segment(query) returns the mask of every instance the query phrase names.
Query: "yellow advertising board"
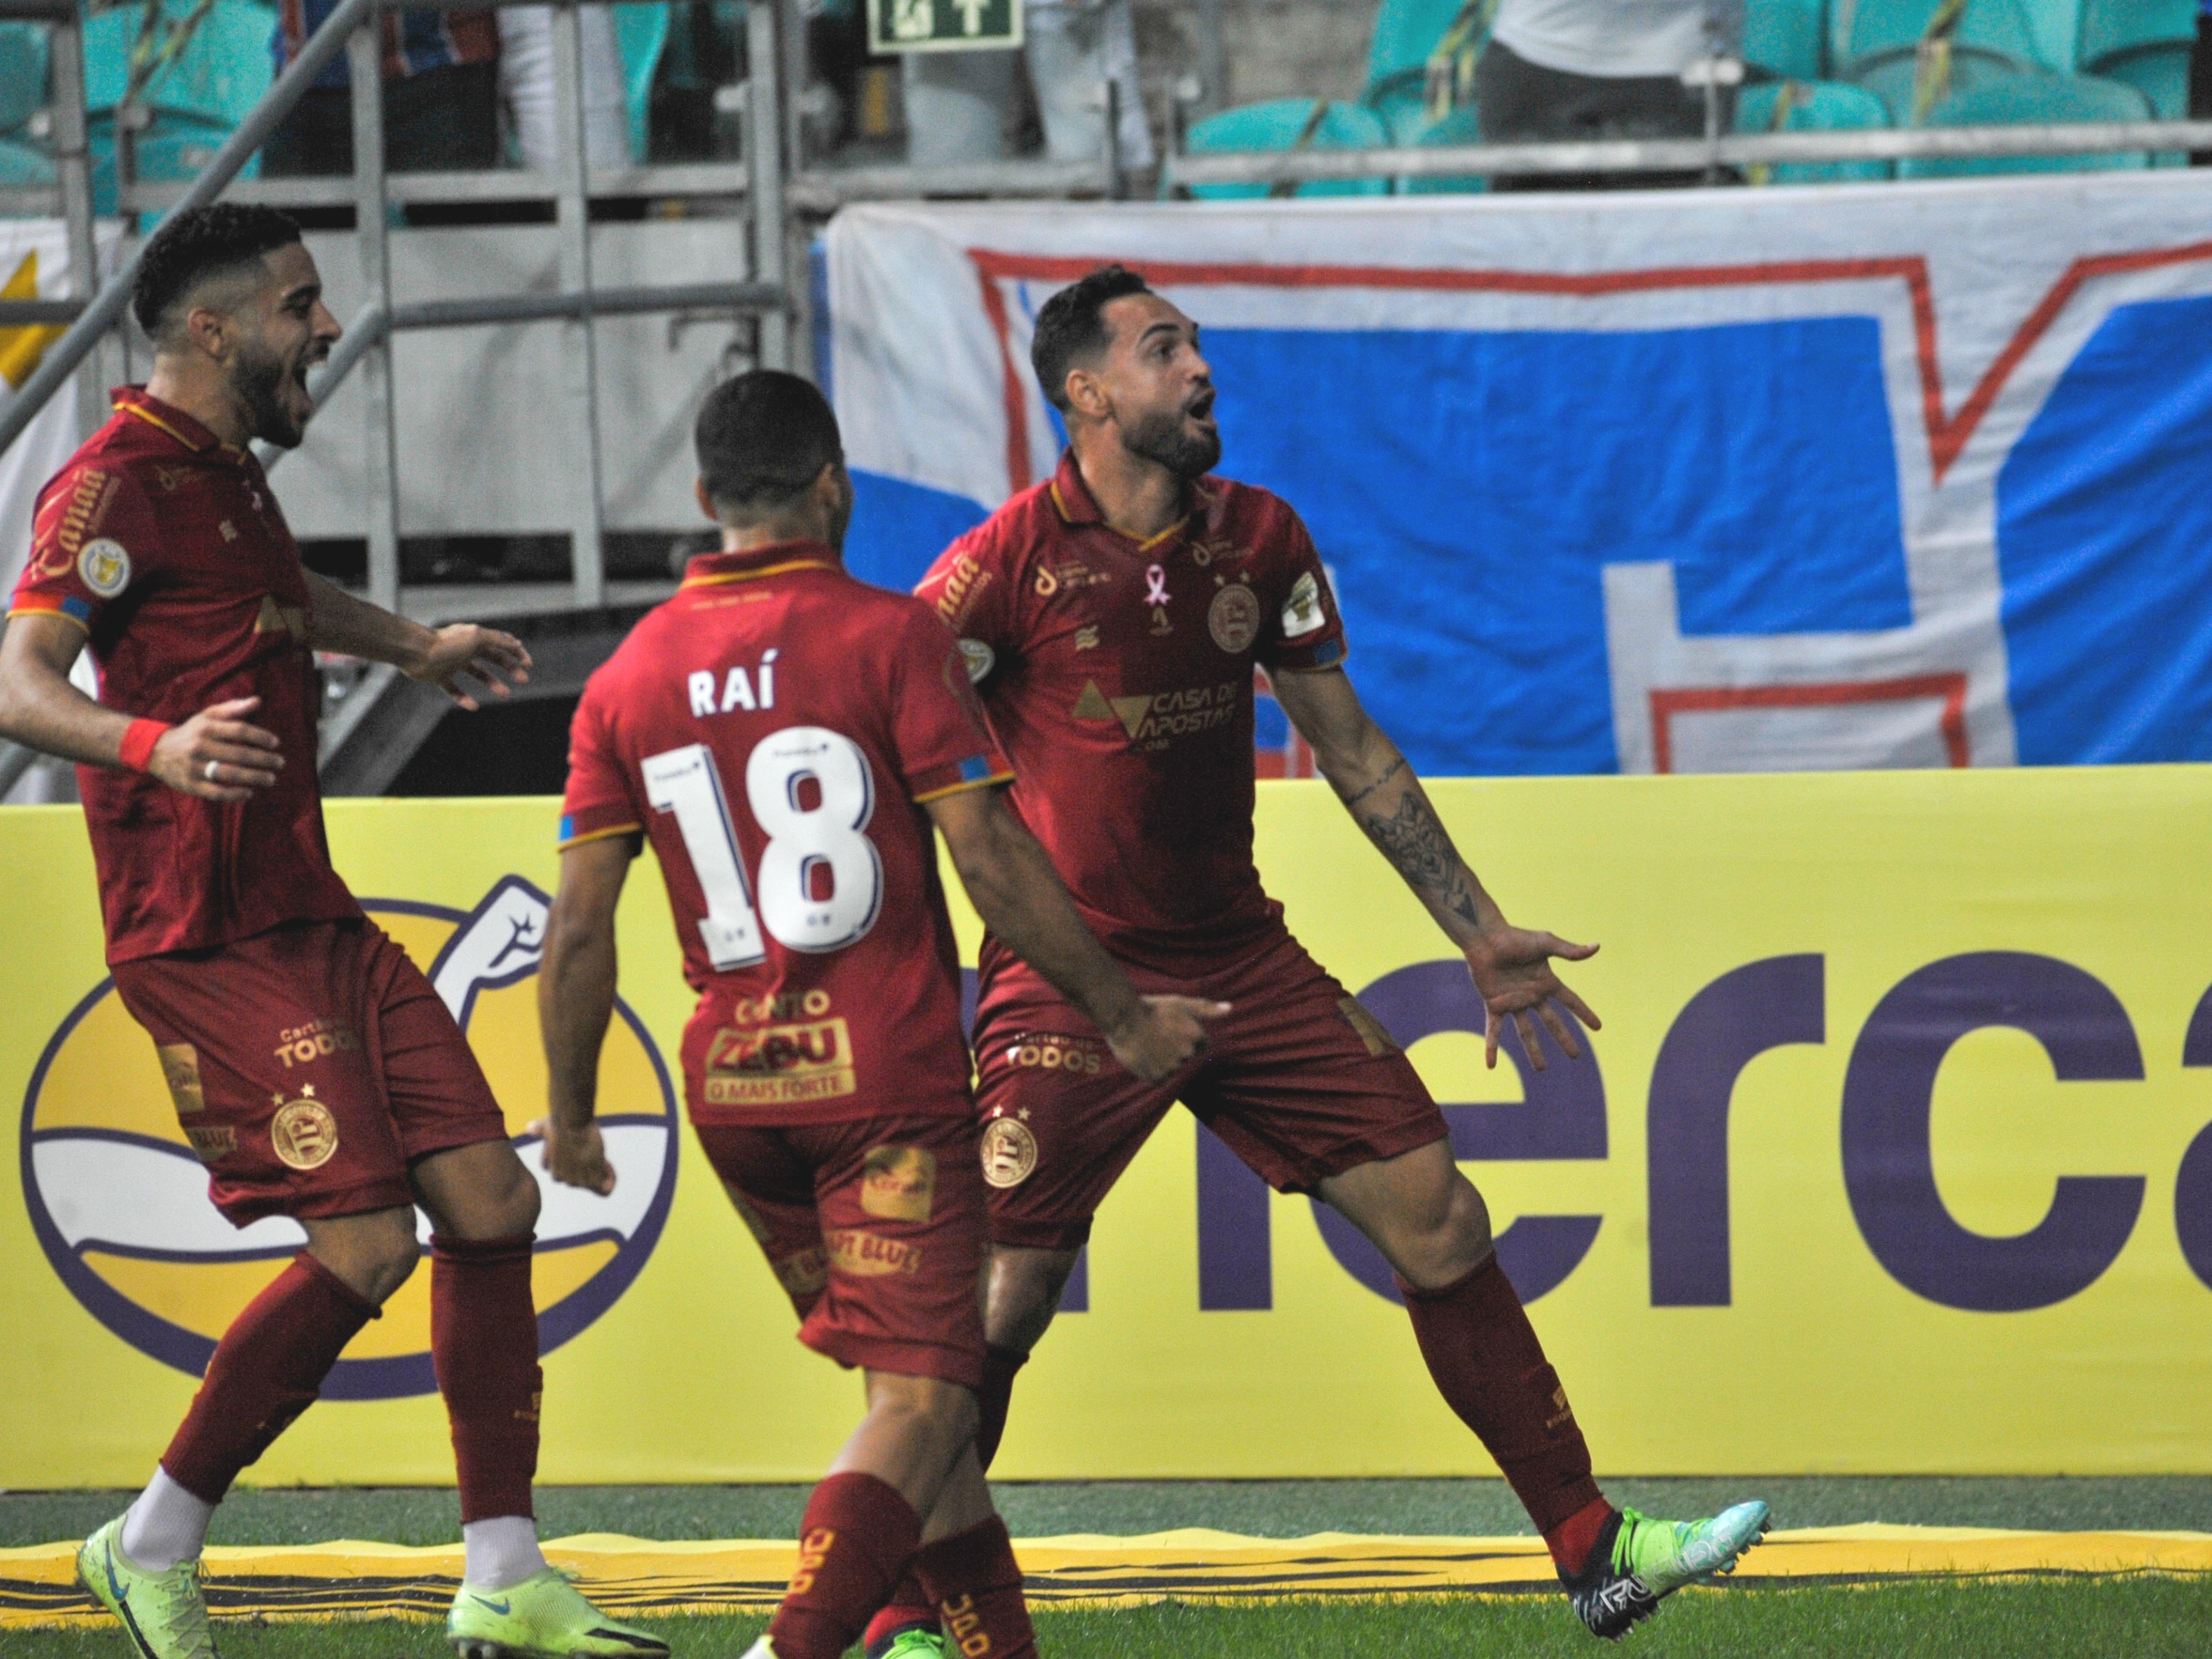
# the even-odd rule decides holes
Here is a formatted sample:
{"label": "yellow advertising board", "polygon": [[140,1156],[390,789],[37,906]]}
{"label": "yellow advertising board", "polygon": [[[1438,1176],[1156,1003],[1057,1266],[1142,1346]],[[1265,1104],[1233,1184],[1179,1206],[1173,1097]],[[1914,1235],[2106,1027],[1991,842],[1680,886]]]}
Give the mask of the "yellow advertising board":
{"label": "yellow advertising board", "polygon": [[[1445,817],[1513,918],[1603,945],[1571,977],[1604,1019],[1592,1066],[1482,1068],[1477,1006],[1446,944],[1318,783],[1261,785],[1259,860],[1296,933],[1409,1048],[1495,1217],[1502,1254],[1573,1397],[1602,1472],[2212,1472],[2212,768],[1808,776],[1449,781],[1433,787]],[[215,1335],[297,1243],[281,1222],[234,1233],[210,1208],[154,1051],[106,987],[88,848],[74,808],[0,811],[0,1098],[20,1114],[18,1174],[0,1182],[0,1396],[16,1430],[0,1442],[0,1486],[127,1485],[140,1481],[188,1401]],[[1182,1113],[1165,1124],[1103,1207],[1073,1300],[1023,1378],[997,1473],[1011,1479],[1489,1474],[1488,1460],[1436,1396],[1372,1251],[1304,1199],[1270,1194]],[[859,1413],[859,1384],[792,1340],[790,1309],[679,1121],[674,1054],[688,1006],[665,901],[648,860],[621,912],[623,1016],[610,1040],[601,1096],[621,1183],[611,1199],[550,1193],[535,1275],[546,1368],[544,1479],[556,1483],[807,1479],[817,1476]],[[542,1108],[532,975],[557,814],[550,800],[333,802],[328,817],[338,867],[464,1020],[518,1135]],[[427,1358],[427,1274],[356,1340],[319,1403],[248,1475],[264,1482],[446,1483],[452,1465]]]}

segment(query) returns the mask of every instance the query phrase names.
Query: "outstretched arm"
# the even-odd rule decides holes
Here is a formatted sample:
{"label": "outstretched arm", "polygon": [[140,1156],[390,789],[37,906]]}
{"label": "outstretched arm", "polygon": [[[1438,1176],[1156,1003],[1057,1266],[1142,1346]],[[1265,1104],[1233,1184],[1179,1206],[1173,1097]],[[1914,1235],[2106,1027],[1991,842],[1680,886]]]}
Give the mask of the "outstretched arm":
{"label": "outstretched arm", "polygon": [[283,763],[275,735],[245,719],[258,706],[258,698],[234,699],[210,706],[186,721],[164,729],[149,722],[145,732],[160,733],[143,756],[127,754],[125,744],[137,721],[88,697],[68,678],[86,640],[84,630],[61,614],[21,613],[8,622],[0,645],[0,734],[27,747],[64,759],[108,768],[138,767],[182,793],[212,801],[239,802],[274,784]]}
{"label": "outstretched arm", "polygon": [[616,1000],[617,974],[615,913],[635,849],[631,837],[611,836],[573,845],[562,851],[558,890],[551,908],[538,975],[538,1009],[548,1072],[549,1116],[531,1127],[544,1136],[544,1165],[556,1180],[605,1195],[617,1182],[594,1118],[599,1054]]}
{"label": "outstretched arm", "polygon": [[488,686],[495,697],[510,696],[509,683],[526,684],[532,662],[527,651],[514,635],[475,624],[459,623],[432,629],[354,596],[341,586],[308,571],[306,576],[312,606],[311,640],[316,648],[393,665],[411,678],[437,686],[463,708],[474,710],[480,705],[462,675]]}
{"label": "outstretched arm", "polygon": [[1228,1005],[1180,996],[1141,996],[1084,924],[1044,850],[1006,809],[997,789],[970,789],[931,800],[925,806],[942,836],[974,907],[991,932],[1066,996],[1098,1027],[1121,1065],[1150,1082],[1162,1082],[1191,1061],[1205,1047],[1203,1021],[1228,1012]]}
{"label": "outstretched arm", "polygon": [[1273,678],[1277,700],[1315,752],[1316,765],[1356,821],[1465,956],[1487,1012],[1486,1059],[1494,1067],[1502,1019],[1516,1019],[1525,1052],[1539,1069],[1546,1064],[1530,1016],[1540,1018],[1567,1055],[1578,1058],[1581,1051],[1571,1023],[1559,1012],[1562,1006],[1592,1030],[1601,1025],[1595,1013],[1553,972],[1551,957],[1584,960],[1598,947],[1570,944],[1550,933],[1513,928],[1459,854],[1410,765],[1362,707],[1346,675],[1340,669],[1278,672]]}

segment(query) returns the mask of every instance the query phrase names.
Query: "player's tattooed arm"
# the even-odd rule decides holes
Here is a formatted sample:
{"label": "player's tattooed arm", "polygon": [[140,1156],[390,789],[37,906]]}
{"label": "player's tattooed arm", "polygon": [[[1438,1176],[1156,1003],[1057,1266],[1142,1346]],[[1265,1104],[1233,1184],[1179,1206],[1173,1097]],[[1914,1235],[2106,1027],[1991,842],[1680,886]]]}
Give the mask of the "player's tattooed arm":
{"label": "player's tattooed arm", "polygon": [[476,686],[486,686],[495,697],[509,696],[509,684],[526,683],[532,663],[526,648],[511,635],[471,623],[453,623],[432,629],[356,597],[311,572],[305,573],[311,601],[311,638],[317,648],[395,665],[410,677],[437,687],[465,709],[477,709]]}
{"label": "player's tattooed arm", "polygon": [[1534,1022],[1540,1019],[1563,1052],[1575,1057],[1581,1050],[1565,1010],[1594,1030],[1596,1016],[1553,972],[1551,958],[1583,959],[1596,947],[1571,945],[1549,933],[1512,927],[1461,856],[1411,765],[1361,707],[1347,678],[1340,670],[1276,673],[1275,693],[1288,716],[1315,751],[1316,763],[1361,828],[1464,954],[1487,1012],[1487,1053],[1494,1066],[1502,1022],[1510,1018],[1518,1026],[1524,1050],[1539,1069],[1546,1063]]}

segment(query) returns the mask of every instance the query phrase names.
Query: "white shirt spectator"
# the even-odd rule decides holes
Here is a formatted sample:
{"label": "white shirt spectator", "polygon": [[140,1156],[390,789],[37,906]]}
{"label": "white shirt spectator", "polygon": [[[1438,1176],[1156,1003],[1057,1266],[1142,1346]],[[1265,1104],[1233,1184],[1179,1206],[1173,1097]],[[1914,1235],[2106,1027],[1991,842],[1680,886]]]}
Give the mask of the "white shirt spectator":
{"label": "white shirt spectator", "polygon": [[1492,36],[1528,62],[1558,71],[1595,77],[1677,76],[1692,63],[1716,54],[1733,55],[1741,50],[1745,0],[1501,0],[1492,27]]}

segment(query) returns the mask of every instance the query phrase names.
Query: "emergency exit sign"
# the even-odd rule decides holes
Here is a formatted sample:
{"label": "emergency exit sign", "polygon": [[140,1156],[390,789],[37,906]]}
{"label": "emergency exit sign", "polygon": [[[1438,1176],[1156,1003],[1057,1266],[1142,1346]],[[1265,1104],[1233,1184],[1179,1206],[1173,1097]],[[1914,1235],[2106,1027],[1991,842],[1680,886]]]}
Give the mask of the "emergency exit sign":
{"label": "emergency exit sign", "polygon": [[880,54],[1013,48],[1023,43],[1022,0],[869,0],[871,50]]}

